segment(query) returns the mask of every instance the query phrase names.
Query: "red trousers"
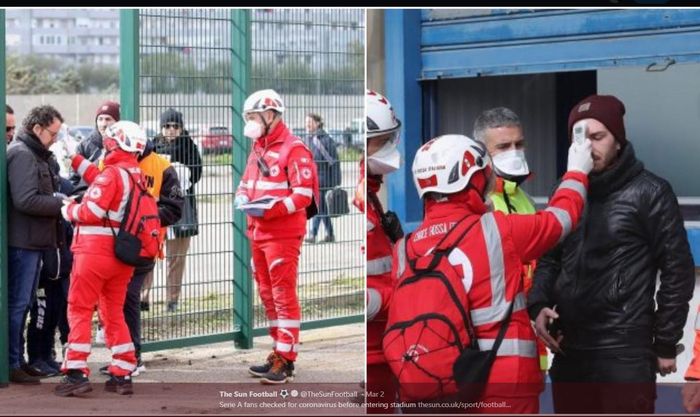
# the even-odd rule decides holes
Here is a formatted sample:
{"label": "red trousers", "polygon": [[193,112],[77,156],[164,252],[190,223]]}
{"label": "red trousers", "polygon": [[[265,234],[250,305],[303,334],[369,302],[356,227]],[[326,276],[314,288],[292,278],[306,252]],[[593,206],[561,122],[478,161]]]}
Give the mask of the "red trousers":
{"label": "red trousers", "polygon": [[273,240],[252,241],[252,268],[259,292],[270,326],[269,330],[274,343],[273,350],[286,359],[293,362],[296,358],[299,341],[299,332],[301,313],[297,293],[298,264],[302,237]]}
{"label": "red trousers", "polygon": [[368,403],[367,414],[393,414],[395,409],[391,405],[399,401],[397,394],[395,377],[387,363],[379,363],[375,364],[367,364],[367,391],[366,402]]}
{"label": "red trousers", "polygon": [[105,341],[112,353],[112,360],[107,371],[117,376],[129,375],[136,367],[136,360],[134,348],[129,331],[124,318],[123,311],[128,284],[134,271],[134,267],[124,264],[113,256],[77,253],[74,258],[69,287],[67,316],[70,330],[66,355],[62,368],[63,373],[73,369],[81,370],[84,374],[89,375],[87,360],[91,351],[92,328],[92,317],[96,304],[105,330]]}

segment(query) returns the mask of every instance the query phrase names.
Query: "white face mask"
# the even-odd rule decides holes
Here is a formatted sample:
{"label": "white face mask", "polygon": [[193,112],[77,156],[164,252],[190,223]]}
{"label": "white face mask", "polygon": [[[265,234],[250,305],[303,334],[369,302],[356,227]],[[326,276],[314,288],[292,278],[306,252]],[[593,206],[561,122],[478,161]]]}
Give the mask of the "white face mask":
{"label": "white face mask", "polygon": [[492,157],[492,160],[498,174],[507,179],[522,177],[529,175],[530,171],[525,156],[524,151],[520,150],[512,150],[500,153]]}
{"label": "white face mask", "polygon": [[244,127],[244,136],[245,136],[253,140],[255,140],[262,136],[263,130],[263,126],[259,123],[255,121],[249,120],[251,121],[247,121]]}
{"label": "white face mask", "polygon": [[367,158],[369,174],[376,175],[385,175],[398,169],[401,164],[401,158],[396,143],[389,141],[380,149],[372,155]]}

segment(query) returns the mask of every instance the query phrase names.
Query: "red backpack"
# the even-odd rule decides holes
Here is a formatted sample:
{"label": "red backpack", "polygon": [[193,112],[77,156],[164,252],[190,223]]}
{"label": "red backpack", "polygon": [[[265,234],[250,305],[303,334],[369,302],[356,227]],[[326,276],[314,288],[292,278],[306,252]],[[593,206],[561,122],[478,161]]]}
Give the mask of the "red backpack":
{"label": "red backpack", "polygon": [[115,256],[126,264],[139,267],[150,265],[159,253],[159,234],[161,226],[156,199],[148,191],[144,183],[140,179],[136,181],[128,171],[124,170],[127,174],[131,186],[123,217],[118,232],[111,228],[115,238]]}
{"label": "red backpack", "polygon": [[461,356],[468,351],[478,351],[478,346],[469,314],[469,303],[462,279],[447,258],[456,246],[479,220],[479,215],[469,215],[458,222],[435,247],[431,252],[423,256],[416,256],[409,244],[411,233],[399,244],[406,245],[405,254],[408,267],[402,272],[395,287],[388,313],[387,325],[383,338],[384,354],[393,373],[399,381],[401,400],[410,401],[446,399],[459,391],[460,382],[455,379],[455,365]]}

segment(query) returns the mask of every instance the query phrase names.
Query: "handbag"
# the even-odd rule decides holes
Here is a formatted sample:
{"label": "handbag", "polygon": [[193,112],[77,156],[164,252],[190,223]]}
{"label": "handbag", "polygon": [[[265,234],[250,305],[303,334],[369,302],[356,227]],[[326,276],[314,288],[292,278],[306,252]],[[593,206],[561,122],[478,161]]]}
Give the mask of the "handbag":
{"label": "handbag", "polygon": [[326,192],[325,196],[325,200],[327,211],[328,217],[336,217],[350,213],[349,212],[348,195],[347,191],[339,187],[335,187]]}
{"label": "handbag", "polygon": [[453,372],[454,378],[460,390],[459,398],[468,401],[473,401],[479,398],[485,387],[494,361],[511,319],[513,309],[514,301],[510,304],[506,317],[502,323],[498,334],[491,350],[477,350],[470,347],[465,348],[453,365]]}

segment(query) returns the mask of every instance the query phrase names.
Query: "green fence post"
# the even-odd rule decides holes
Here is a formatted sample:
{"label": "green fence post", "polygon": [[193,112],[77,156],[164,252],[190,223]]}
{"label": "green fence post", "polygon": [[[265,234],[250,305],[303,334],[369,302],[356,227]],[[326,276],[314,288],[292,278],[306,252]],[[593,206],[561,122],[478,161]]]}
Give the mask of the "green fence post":
{"label": "green fence post", "polygon": [[[250,59],[250,18],[248,10],[231,10],[232,61],[232,94],[233,118],[232,123],[233,145],[232,149],[233,179],[234,188],[238,186],[245,167],[250,146],[249,141],[243,135],[243,125],[242,110],[244,101],[248,92],[248,83]],[[249,268],[250,252],[249,243],[245,233],[247,221],[245,216],[240,210],[234,210],[233,289],[234,304],[233,315],[233,323],[235,335],[234,342],[237,348],[249,349],[253,347],[253,291],[252,279]]]}
{"label": "green fence post", "polygon": [[[0,141],[0,186],[0,238],[0,356],[0,386],[5,387],[9,382],[9,376],[8,337],[9,333],[8,324],[8,292],[7,288],[8,280],[7,218],[7,199],[5,198],[7,190],[6,141]],[[0,42],[0,66],[2,70],[0,72],[0,105],[6,104],[5,71],[5,42]],[[5,39],[5,11],[3,8],[0,12],[0,39]],[[5,131],[1,128],[5,126],[6,122],[5,118],[0,118],[0,132]]]}
{"label": "green fence post", "polygon": [[136,9],[125,9],[120,11],[120,105],[121,119],[139,122],[139,11]]}

